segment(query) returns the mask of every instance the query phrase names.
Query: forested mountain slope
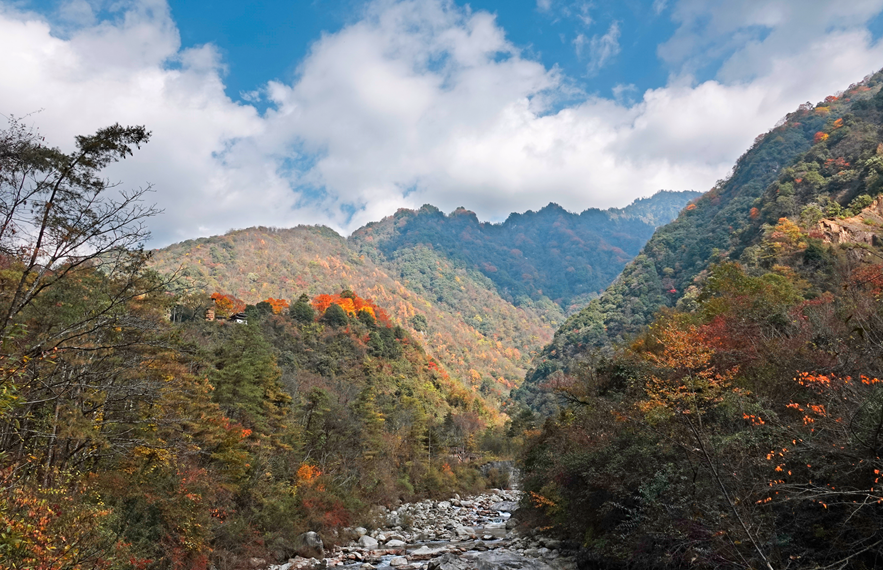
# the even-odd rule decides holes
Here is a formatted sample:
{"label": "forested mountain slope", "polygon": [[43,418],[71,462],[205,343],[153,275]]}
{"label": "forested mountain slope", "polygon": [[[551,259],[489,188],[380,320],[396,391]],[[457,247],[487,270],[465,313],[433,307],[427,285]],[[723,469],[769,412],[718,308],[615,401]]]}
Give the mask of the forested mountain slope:
{"label": "forested mountain slope", "polygon": [[379,222],[369,224],[354,233],[351,240],[366,255],[382,255],[381,260],[393,261],[415,248],[428,247],[484,275],[503,298],[517,306],[538,306],[551,315],[558,312],[548,304],[550,300],[566,312],[576,310],[603,290],[620,272],[627,261],[634,257],[659,225],[675,218],[690,199],[697,197],[700,193],[662,191],[652,197],[638,200],[626,208],[606,210],[588,209],[579,214],[570,213],[556,204],[550,204],[537,212],[513,213],[501,224],[481,223],[473,212],[461,208],[446,216],[436,208],[427,205],[416,211],[404,210]]}
{"label": "forested mountain slope", "polygon": [[[557,372],[570,370],[595,350],[637,334],[661,307],[671,307],[695,294],[693,287],[712,263],[725,259],[745,260],[757,255],[757,246],[764,235],[764,228],[785,216],[815,223],[823,215],[858,208],[867,202],[852,202],[859,196],[879,192],[877,145],[880,139],[881,116],[878,108],[880,73],[816,105],[806,103],[770,131],[757,137],[753,146],[738,160],[731,175],[689,206],[671,223],[661,227],[609,288],[583,310],[567,319],[544,350],[527,376],[527,392]],[[520,398],[529,402],[533,397],[523,392]]]}
{"label": "forested mountain slope", "polygon": [[313,295],[350,289],[386,307],[395,321],[419,338],[452,375],[497,404],[522,380],[532,355],[550,340],[555,327],[565,318],[564,306],[592,296],[609,283],[652,233],[657,221],[670,219],[696,192],[661,192],[617,211],[588,210],[577,216],[551,204],[539,212],[512,215],[504,224],[479,223],[474,214],[461,209],[447,216],[428,205],[418,211],[406,210],[356,231],[349,241],[328,228],[300,226],[292,229],[256,228],[232,231],[225,235],[186,241],[154,252],[151,265],[163,274],[178,273],[180,283],[199,291],[230,293],[252,304],[268,298],[294,299],[302,293]]}
{"label": "forested mountain slope", "polygon": [[537,408],[554,402],[536,388],[552,389],[567,402],[532,433],[523,456],[524,484],[536,525],[551,528],[587,547],[583,563],[586,568],[879,568],[883,562],[883,491],[880,474],[883,469],[883,133],[883,74],[879,73],[816,105],[803,106],[765,136],[739,161],[733,175],[659,231],[614,285],[586,310],[567,321],[518,394]]}

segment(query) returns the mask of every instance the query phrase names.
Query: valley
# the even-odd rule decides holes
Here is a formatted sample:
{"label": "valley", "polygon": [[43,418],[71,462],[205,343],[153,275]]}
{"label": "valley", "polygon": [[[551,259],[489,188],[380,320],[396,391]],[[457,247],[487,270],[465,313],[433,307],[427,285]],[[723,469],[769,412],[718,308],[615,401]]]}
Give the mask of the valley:
{"label": "valley", "polygon": [[663,191],[620,209],[569,212],[554,203],[488,224],[463,207],[446,214],[431,205],[401,211],[343,236],[324,226],[249,227],[146,251],[147,221],[159,212],[141,204],[146,188],[112,200],[105,168],[134,154],[151,136],[143,127],[113,126],[79,138],[70,153],[45,145],[43,136],[13,119],[0,138],[0,185],[5,223],[0,225],[0,559],[8,568],[50,570],[207,570],[357,568],[497,569],[874,568],[883,564],[883,248],[883,71],[816,102],[803,104],[755,140],[724,179],[706,193]]}

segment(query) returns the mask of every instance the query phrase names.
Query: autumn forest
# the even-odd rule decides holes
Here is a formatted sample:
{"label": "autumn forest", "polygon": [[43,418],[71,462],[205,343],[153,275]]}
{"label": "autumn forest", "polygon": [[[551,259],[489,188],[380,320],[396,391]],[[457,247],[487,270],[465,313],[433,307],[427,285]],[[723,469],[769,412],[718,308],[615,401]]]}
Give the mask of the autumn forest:
{"label": "autumn forest", "polygon": [[819,102],[803,104],[755,141],[726,177],[706,192],[664,190],[623,208],[572,213],[554,204],[488,224],[464,207],[447,214],[430,205],[396,212],[345,237],[324,226],[249,227],[147,251],[151,220],[161,214],[150,206],[149,188],[121,191],[106,180],[105,169],[151,143],[149,127],[116,125],[76,138],[76,151],[64,153],[28,124],[10,119],[0,139],[0,567],[20,569],[239,569],[255,558],[280,563],[294,555],[301,534],[313,530],[329,545],[345,542],[345,528],[376,525],[377,508],[428,498],[442,499],[508,485],[506,473],[480,468],[492,461],[512,461],[521,471],[520,532],[548,534],[572,548],[582,569],[695,568],[878,568],[883,561],[883,75],[880,71]]}

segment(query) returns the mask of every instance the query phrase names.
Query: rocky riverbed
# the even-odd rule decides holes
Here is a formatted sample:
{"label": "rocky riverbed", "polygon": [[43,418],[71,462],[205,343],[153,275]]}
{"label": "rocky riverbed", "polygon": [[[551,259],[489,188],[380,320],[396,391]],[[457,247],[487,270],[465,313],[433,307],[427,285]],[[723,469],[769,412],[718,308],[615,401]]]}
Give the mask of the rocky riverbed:
{"label": "rocky riverbed", "polygon": [[546,570],[574,570],[576,566],[572,552],[563,549],[559,540],[519,533],[517,517],[519,490],[495,490],[478,496],[440,501],[427,500],[406,504],[394,510],[383,509],[380,513],[380,528],[370,531],[363,528],[347,529],[343,532],[352,539],[347,546],[339,546],[326,550],[315,532],[300,536],[301,555],[279,565],[252,564],[270,570],[313,570],[338,567],[369,570],[376,568],[395,568],[399,570],[512,570],[523,569]]}

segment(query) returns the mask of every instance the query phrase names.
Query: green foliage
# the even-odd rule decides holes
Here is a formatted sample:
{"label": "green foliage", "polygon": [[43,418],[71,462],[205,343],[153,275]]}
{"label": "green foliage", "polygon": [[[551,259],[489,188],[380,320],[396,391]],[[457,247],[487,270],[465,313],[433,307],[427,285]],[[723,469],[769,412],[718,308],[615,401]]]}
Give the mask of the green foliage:
{"label": "green foliage", "polygon": [[335,327],[342,327],[347,325],[349,321],[347,314],[339,305],[332,303],[326,310],[320,319],[324,322]]}
{"label": "green foliage", "polygon": [[522,460],[528,505],[522,516],[591,548],[586,563],[600,567],[825,567],[873,568],[880,557],[880,439],[883,314],[879,304],[883,283],[877,206],[881,80],[880,73],[815,109],[805,105],[757,142],[736,165],[735,172],[669,225],[661,228],[612,286],[586,309],[567,320],[538,358],[517,396],[548,415],[541,432],[530,434]]}
{"label": "green foliage", "polygon": [[[429,206],[414,212],[405,211],[356,231],[348,241],[328,228],[302,226],[290,229],[261,228],[233,231],[223,236],[191,240],[154,252],[151,264],[163,274],[177,273],[183,288],[227,292],[252,304],[268,298],[288,298],[293,288],[313,296],[346,287],[374,298],[396,321],[414,332],[425,333],[421,339],[436,360],[471,390],[489,382],[483,396],[491,407],[501,407],[511,389],[520,382],[534,352],[550,340],[555,327],[604,288],[659,225],[672,218],[695,193],[662,192],[621,209],[571,214],[552,204],[540,211],[514,215],[504,224],[482,224],[464,210],[448,216]],[[206,306],[176,307],[175,320],[199,319]],[[306,305],[294,302],[288,312],[304,324],[315,318]]]}
{"label": "green foliage", "polygon": [[315,311],[310,302],[309,297],[305,294],[301,294],[297,301],[290,306],[289,311],[289,315],[295,320],[302,324],[311,323],[315,318]]}
{"label": "green foliage", "polygon": [[[805,105],[787,116],[784,122],[756,140],[755,145],[738,160],[730,177],[717,184],[669,224],[660,228],[618,278],[605,292],[579,313],[568,318],[534,362],[516,398],[552,413],[556,407],[539,389],[553,374],[575,370],[585,353],[629,339],[646,327],[659,309],[691,302],[685,295],[704,278],[710,266],[729,258],[766,270],[795,256],[807,259],[801,273],[823,259],[817,244],[805,255],[812,239],[819,239],[822,232],[815,227],[822,219],[856,216],[870,204],[881,188],[878,130],[881,122],[880,113],[861,104],[872,94],[878,99],[876,78],[852,88],[851,95],[827,101],[823,112]],[[802,237],[792,244],[769,238],[782,218],[799,222]],[[828,137],[815,137],[820,131]]]}

